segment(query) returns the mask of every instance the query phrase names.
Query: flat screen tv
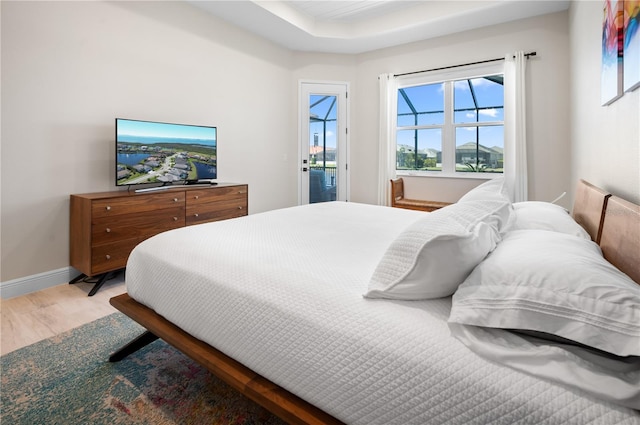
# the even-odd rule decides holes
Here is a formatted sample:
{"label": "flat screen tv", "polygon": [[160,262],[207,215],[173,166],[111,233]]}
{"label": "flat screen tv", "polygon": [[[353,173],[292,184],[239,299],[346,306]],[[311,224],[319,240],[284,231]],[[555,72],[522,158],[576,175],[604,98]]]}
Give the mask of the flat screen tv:
{"label": "flat screen tv", "polygon": [[115,124],[116,140],[116,186],[125,186],[155,183],[163,186],[175,184],[208,183],[214,184],[217,177],[217,127],[135,120],[116,118]]}

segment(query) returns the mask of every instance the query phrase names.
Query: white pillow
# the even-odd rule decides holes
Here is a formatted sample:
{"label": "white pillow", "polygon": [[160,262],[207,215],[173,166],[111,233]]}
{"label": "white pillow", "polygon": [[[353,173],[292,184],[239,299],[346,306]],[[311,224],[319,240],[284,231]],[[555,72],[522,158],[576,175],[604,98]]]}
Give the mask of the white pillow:
{"label": "white pillow", "polygon": [[453,323],[514,330],[531,330],[559,336],[619,356],[640,355],[640,286],[605,260],[597,244],[571,235],[543,230],[520,230],[508,233],[497,247],[469,276],[453,295],[453,303],[449,321]]}
{"label": "white pillow", "polygon": [[487,181],[472,189],[460,198],[458,202],[462,202],[482,200],[498,200],[511,202],[507,189],[504,177],[500,176]]}
{"label": "white pillow", "polygon": [[510,207],[502,210],[501,221],[498,230],[502,233],[508,230],[511,226],[511,221],[513,218],[513,209],[511,205],[511,200],[508,193],[505,181],[503,175],[492,179],[481,184],[468,192],[459,199],[457,203],[463,203],[475,201],[498,201],[507,203]]}
{"label": "white pillow", "polygon": [[601,399],[610,401],[640,411],[640,357],[619,357],[591,349],[585,349],[582,345],[561,343],[546,339],[541,339],[499,329],[448,323],[451,334],[475,353],[494,363],[498,363],[531,375],[585,391]]}
{"label": "white pillow", "polygon": [[539,229],[565,233],[573,235],[584,239],[591,240],[589,234],[570,216],[568,211],[559,205],[553,204],[546,202],[532,201],[513,203],[514,211],[514,219],[510,230],[518,230]]}
{"label": "white pillow", "polygon": [[482,261],[490,251],[494,249],[500,238],[497,227],[506,208],[510,208],[510,204],[498,201],[457,203],[427,214],[404,231],[391,243],[373,274],[365,297],[407,300],[415,300],[445,297],[451,295],[478,263]]}

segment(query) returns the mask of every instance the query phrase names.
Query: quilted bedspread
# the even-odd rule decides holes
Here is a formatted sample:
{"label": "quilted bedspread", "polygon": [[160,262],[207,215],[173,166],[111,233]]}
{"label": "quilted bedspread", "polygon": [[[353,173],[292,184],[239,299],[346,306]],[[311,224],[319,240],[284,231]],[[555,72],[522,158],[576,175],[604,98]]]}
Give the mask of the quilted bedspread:
{"label": "quilted bedspread", "polygon": [[194,336],[205,341],[265,377],[348,424],[640,424],[640,413],[590,396],[579,391],[542,380],[480,358],[451,335],[447,324],[451,298],[422,301],[398,301],[363,298],[372,274],[390,243],[408,226],[423,216],[422,212],[353,203],[332,202],[283,209],[220,222],[193,226],[162,233],[142,243],[130,254],[126,276],[128,294]]}

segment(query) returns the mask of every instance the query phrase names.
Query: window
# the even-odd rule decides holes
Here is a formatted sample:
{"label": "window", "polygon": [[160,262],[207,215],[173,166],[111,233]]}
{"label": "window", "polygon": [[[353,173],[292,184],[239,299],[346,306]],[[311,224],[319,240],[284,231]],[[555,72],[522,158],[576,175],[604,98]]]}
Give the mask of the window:
{"label": "window", "polygon": [[456,75],[420,77],[399,81],[397,93],[396,128],[396,169],[401,175],[403,171],[416,174],[458,176],[468,177],[472,173],[503,173],[504,132],[504,96],[502,67],[491,69],[482,69],[482,73],[459,70]]}

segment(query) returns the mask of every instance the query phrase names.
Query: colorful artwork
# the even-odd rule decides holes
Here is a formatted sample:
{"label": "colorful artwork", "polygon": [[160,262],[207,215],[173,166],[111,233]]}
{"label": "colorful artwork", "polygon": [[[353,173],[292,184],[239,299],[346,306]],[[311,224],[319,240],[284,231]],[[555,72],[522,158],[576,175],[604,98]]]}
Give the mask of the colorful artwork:
{"label": "colorful artwork", "polygon": [[623,41],[624,71],[624,90],[628,92],[640,87],[640,0],[624,0],[623,31]]}
{"label": "colorful artwork", "polygon": [[611,103],[623,94],[622,88],[623,78],[623,47],[622,43],[623,33],[623,0],[605,0],[603,9],[602,44],[601,94],[601,102],[603,106]]}

